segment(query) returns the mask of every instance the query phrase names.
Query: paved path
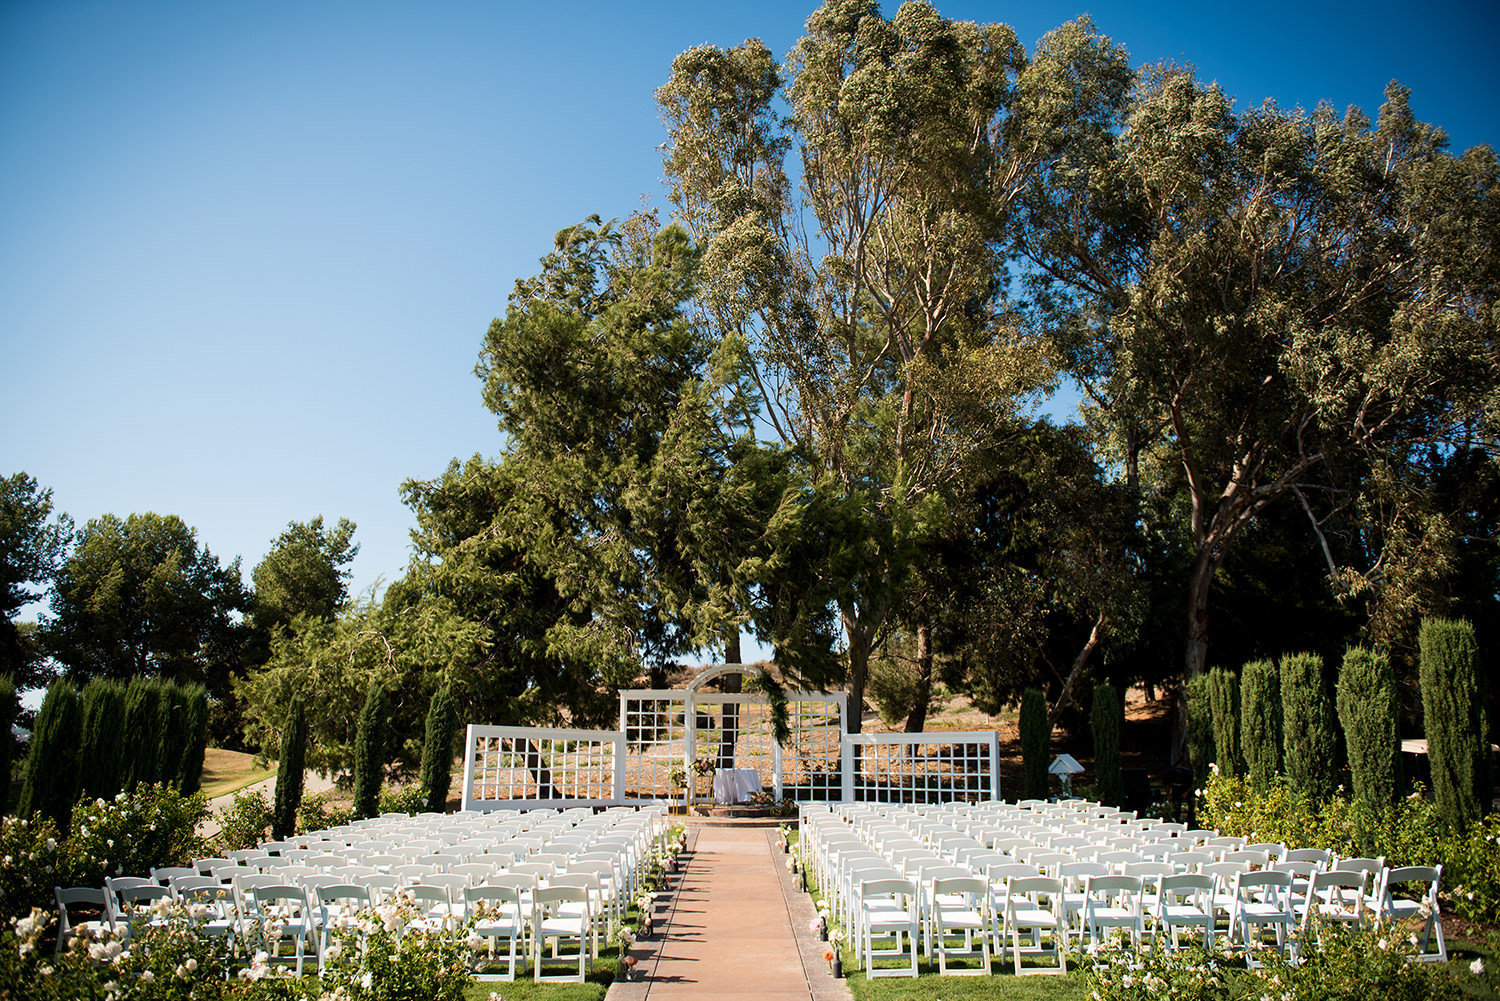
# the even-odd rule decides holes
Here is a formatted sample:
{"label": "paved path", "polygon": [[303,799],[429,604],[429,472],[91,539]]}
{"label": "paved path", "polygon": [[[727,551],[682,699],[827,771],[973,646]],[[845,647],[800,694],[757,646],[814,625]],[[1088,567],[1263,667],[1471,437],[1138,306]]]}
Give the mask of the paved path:
{"label": "paved path", "polygon": [[693,833],[685,871],[672,897],[667,927],[651,940],[638,942],[631,952],[641,959],[638,982],[612,984],[607,1001],[669,1001],[700,998],[752,1001],[836,1001],[851,998],[846,983],[833,979],[823,958],[824,947],[807,929],[815,913],[808,895],[794,891],[784,865],[785,856],[774,851],[775,830],[763,828],[700,827]]}

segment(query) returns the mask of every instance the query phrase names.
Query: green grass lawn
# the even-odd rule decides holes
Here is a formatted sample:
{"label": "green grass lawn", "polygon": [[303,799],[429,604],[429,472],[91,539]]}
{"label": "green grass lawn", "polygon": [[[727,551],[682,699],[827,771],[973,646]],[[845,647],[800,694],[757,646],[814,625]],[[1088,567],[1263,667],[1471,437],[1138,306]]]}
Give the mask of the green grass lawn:
{"label": "green grass lawn", "polygon": [[211,799],[233,792],[274,775],[274,761],[264,767],[256,765],[254,755],[216,748],[208,748],[206,752],[201,787],[207,798]]}

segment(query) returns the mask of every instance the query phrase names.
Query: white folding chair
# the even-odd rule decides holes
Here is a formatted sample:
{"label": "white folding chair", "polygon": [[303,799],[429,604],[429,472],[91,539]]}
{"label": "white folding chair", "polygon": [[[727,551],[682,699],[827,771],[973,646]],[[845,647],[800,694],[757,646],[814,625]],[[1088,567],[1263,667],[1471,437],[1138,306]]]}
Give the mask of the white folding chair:
{"label": "white folding chair", "polygon": [[[971,975],[989,975],[991,971],[989,895],[989,884],[986,878],[973,876],[935,877],[931,884],[931,926],[940,974]],[[982,964],[972,969],[950,970],[947,964],[950,959],[977,959]],[[962,948],[949,946],[950,938],[962,938]]]}
{"label": "white folding chair", "polygon": [[1203,945],[1207,949],[1212,950],[1215,924],[1212,899],[1215,882],[1213,877],[1204,873],[1180,872],[1162,878],[1152,913],[1155,929],[1166,933],[1172,951],[1180,948],[1178,933],[1180,928],[1201,928]]}
{"label": "white folding chair", "polygon": [[[1438,900],[1438,892],[1443,868],[1441,864],[1434,866],[1399,867],[1387,870],[1383,881],[1381,914],[1385,917],[1398,922],[1420,917],[1424,924],[1418,959],[1425,962],[1447,962],[1447,953]],[[1391,888],[1404,884],[1417,884],[1422,888],[1415,899],[1396,897]],[[1429,952],[1429,945],[1435,933],[1437,949]]]}
{"label": "white folding chair", "polygon": [[[912,882],[903,878],[883,877],[861,881],[857,891],[858,910],[854,918],[857,934],[857,949],[861,964],[868,978],[918,975],[918,936],[916,890]],[[876,960],[894,960],[906,961],[906,966],[876,967]],[[892,942],[892,948],[876,950],[873,946],[877,940]]]}
{"label": "white folding chair", "polygon": [[[584,982],[589,965],[590,955],[588,940],[590,922],[587,913],[588,894],[585,888],[577,886],[538,887],[532,894],[533,903],[531,929],[533,972],[533,982]],[[544,974],[544,964],[549,960],[571,965],[576,958],[576,973],[560,974]],[[570,955],[563,949],[563,943],[573,939],[577,944],[576,955]],[[552,956],[545,956],[549,943],[552,947]],[[577,911],[578,905],[583,905],[583,912]]]}
{"label": "white folding chair", "polygon": [[[1063,884],[1059,877],[1014,877],[1008,880],[1005,891],[1006,909],[1004,924],[1010,939],[1009,947],[1013,953],[1015,970],[1018,975],[1035,974],[1065,974],[1066,968],[1067,924],[1061,912]],[[1022,957],[1055,957],[1056,966],[1022,969]],[[1024,949],[1021,944],[1021,934],[1024,930],[1032,943]],[[1042,946],[1043,934],[1050,936],[1050,949]]]}
{"label": "white folding chair", "polygon": [[1114,928],[1122,929],[1130,934],[1134,949],[1139,950],[1144,933],[1144,918],[1141,905],[1142,881],[1139,876],[1117,875],[1087,877],[1084,886],[1084,903],[1083,922],[1091,943],[1101,945],[1105,942],[1104,930]]}
{"label": "white folding chair", "polygon": [[102,888],[80,887],[54,887],[54,893],[59,913],[59,928],[55,952],[60,953],[66,944],[75,936],[83,934],[95,937],[114,930],[112,911],[106,890]]}
{"label": "white folding chair", "polygon": [[1266,944],[1264,940],[1265,928],[1274,931],[1276,948],[1285,950],[1288,932],[1296,924],[1291,899],[1292,874],[1284,871],[1258,870],[1242,872],[1236,877],[1234,911],[1231,917],[1232,928],[1246,948],[1246,963],[1254,969],[1262,965],[1255,956],[1257,949]]}
{"label": "white folding chair", "polygon": [[480,885],[466,887],[462,892],[465,922],[473,933],[488,941],[488,963],[494,963],[497,942],[503,939],[508,943],[507,968],[504,974],[491,972],[487,964],[475,974],[475,979],[483,981],[514,981],[517,971],[518,959],[524,965],[525,922],[520,889],[517,885]]}

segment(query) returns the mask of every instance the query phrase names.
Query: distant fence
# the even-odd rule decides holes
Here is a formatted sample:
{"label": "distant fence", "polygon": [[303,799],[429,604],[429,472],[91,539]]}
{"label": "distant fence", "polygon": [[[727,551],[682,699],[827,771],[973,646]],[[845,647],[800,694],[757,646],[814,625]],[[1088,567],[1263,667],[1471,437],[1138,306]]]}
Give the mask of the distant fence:
{"label": "distant fence", "polygon": [[611,731],[469,725],[466,729],[464,764],[463,810],[483,810],[554,806],[618,804],[629,802],[624,797],[625,734]]}
{"label": "distant fence", "polygon": [[961,800],[998,800],[1001,796],[998,734],[994,731],[900,734],[844,734],[845,747],[842,794],[843,802],[940,803]]}

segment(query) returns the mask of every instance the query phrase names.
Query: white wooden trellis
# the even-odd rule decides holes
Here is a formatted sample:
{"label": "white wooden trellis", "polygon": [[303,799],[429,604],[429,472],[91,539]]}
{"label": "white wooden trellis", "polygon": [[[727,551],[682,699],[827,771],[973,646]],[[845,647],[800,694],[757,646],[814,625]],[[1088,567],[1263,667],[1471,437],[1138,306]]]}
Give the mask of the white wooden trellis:
{"label": "white wooden trellis", "polygon": [[998,733],[846,734],[847,693],[786,693],[790,738],[785,746],[774,741],[768,697],[758,692],[732,693],[699,691],[701,685],[718,677],[759,671],[734,664],[705,670],[684,690],[632,690],[620,692],[620,731],[468,725],[466,733],[463,806],[465,810],[661,802],[681,795],[670,781],[675,768],[688,773],[694,760],[707,755],[715,767],[752,768],[777,799],[907,803],[933,803],[1001,798]]}
{"label": "white wooden trellis", "polygon": [[[627,737],[625,795],[649,800],[674,797],[681,794],[671,786],[671,773],[676,768],[688,773],[695,759],[710,756],[716,767],[751,768],[760,776],[762,786],[778,798],[837,800],[842,791],[843,749],[847,693],[786,693],[790,737],[787,747],[774,741],[769,699],[760,692],[723,693],[700,690],[706,683],[726,676],[758,674],[760,669],[741,665],[724,665],[702,671],[685,689],[621,691],[620,696],[621,729]],[[721,739],[726,729],[733,730],[733,740]]]}

